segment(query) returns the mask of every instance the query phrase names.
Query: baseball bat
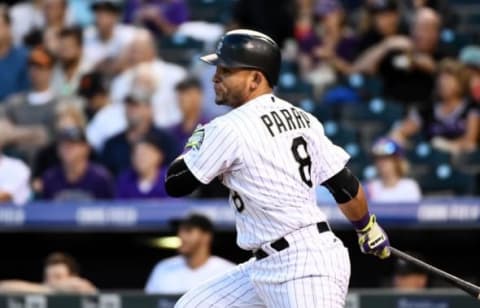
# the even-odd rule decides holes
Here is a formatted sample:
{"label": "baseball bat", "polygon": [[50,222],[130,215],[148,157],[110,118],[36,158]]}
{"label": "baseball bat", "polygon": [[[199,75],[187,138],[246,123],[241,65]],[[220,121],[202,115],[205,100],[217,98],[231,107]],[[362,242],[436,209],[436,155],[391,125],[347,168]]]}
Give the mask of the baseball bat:
{"label": "baseball bat", "polygon": [[480,300],[480,287],[444,271],[437,268],[414,257],[402,251],[390,246],[390,250],[393,255],[399,258],[412,263],[422,269],[441,278],[456,287],[464,291],[476,299]]}

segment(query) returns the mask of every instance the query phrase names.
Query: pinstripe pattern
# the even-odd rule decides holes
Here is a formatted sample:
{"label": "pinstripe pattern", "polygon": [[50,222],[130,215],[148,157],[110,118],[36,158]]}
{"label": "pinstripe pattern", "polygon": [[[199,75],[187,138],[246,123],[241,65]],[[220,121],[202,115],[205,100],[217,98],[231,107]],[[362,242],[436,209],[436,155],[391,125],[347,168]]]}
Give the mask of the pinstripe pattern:
{"label": "pinstripe pattern", "polygon": [[[199,149],[193,149],[186,153],[184,158],[188,167],[201,182],[207,183],[220,174],[224,184],[239,195],[245,205],[244,211],[236,214],[237,239],[238,245],[244,249],[251,250],[281,237],[285,234],[319,221],[327,219],[316,205],[315,187],[341,170],[345,165],[349,157],[346,152],[331,143],[324,133],[322,125],[313,116],[270,94],[259,97],[214,120],[204,127],[205,135],[203,142]],[[304,124],[308,118],[309,127],[278,132],[272,137],[261,117],[273,112],[281,117],[286,113],[301,115]],[[292,152],[292,140],[300,136],[306,141],[308,152],[312,162],[311,173],[313,188],[306,185],[299,174],[299,165]],[[294,126],[285,122],[285,128]]]}
{"label": "pinstripe pattern", "polygon": [[214,279],[202,286],[189,292],[181,298],[175,308],[205,308],[212,307],[216,308],[257,307],[280,308],[339,308],[344,307],[350,275],[350,265],[347,251],[339,239],[332,232],[318,233],[315,225],[290,233],[285,237],[292,245],[283,251],[274,253],[268,257],[259,261],[251,260],[238,266],[227,274]]}
{"label": "pinstripe pattern", "polygon": [[[270,253],[268,257],[259,261],[251,260],[223,276],[212,280],[204,285],[185,294],[177,303],[176,308],[236,307],[301,308],[305,307],[334,308],[343,307],[349,283],[350,267],[348,253],[339,239],[330,232],[318,233],[316,223],[327,219],[316,204],[315,188],[342,169],[349,158],[347,153],[335,145],[325,136],[322,125],[311,115],[268,93],[259,97],[214,120],[204,127],[205,135],[200,147],[189,151],[183,156],[190,171],[202,182],[207,183],[220,174],[224,184],[240,197],[244,205],[241,211],[237,211],[231,193],[230,202],[236,213],[237,244],[243,249],[252,250],[261,248]],[[284,236],[291,246],[277,253],[268,244]],[[299,161],[307,156],[311,161],[311,174],[305,174],[305,165],[299,165]],[[295,154],[292,149],[294,139],[301,139],[302,145]],[[270,127],[266,119],[271,116]],[[275,126],[277,121],[286,121]],[[286,122],[290,114],[290,122]]]}

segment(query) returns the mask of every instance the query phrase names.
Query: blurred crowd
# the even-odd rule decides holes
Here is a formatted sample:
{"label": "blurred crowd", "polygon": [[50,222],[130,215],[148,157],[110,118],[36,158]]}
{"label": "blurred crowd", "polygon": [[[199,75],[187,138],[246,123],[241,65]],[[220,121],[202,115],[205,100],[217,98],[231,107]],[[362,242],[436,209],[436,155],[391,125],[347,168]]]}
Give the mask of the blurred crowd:
{"label": "blurred crowd", "polygon": [[[166,167],[183,149],[185,142],[196,127],[227,111],[224,107],[215,106],[211,86],[212,68],[199,62],[198,55],[213,49],[224,31],[240,27],[258,30],[270,35],[282,46],[284,62],[276,93],[312,113],[322,121],[327,135],[351,154],[351,167],[365,183],[367,194],[374,201],[416,201],[429,194],[478,194],[480,90],[480,46],[476,45],[474,34],[460,31],[461,18],[456,12],[452,1],[432,0],[274,0],[123,0],[32,0],[28,1],[10,1],[0,7],[0,201],[24,204],[31,200],[158,199],[167,197],[163,185]],[[216,182],[196,193],[197,198],[225,196],[225,188]]]}

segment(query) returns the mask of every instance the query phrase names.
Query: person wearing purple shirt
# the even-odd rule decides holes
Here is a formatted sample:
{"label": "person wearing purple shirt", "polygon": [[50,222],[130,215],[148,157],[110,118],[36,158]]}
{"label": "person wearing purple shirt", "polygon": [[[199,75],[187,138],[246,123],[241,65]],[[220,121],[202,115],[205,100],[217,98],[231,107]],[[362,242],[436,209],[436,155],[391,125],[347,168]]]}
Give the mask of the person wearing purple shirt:
{"label": "person wearing purple shirt", "polygon": [[165,35],[170,35],[174,33],[179,25],[188,20],[189,15],[188,6],[184,0],[127,0],[125,6],[125,22],[139,24],[144,26],[151,30],[156,36]]}
{"label": "person wearing purple shirt", "polygon": [[41,197],[46,200],[67,201],[81,201],[97,199],[111,199],[113,196],[113,189],[111,177],[107,170],[101,166],[93,163],[89,161],[89,157],[90,149],[86,141],[83,131],[79,128],[70,128],[59,132],[58,139],[58,151],[61,163],[49,169],[43,174],[42,179],[43,187]]}
{"label": "person wearing purple shirt", "polygon": [[176,85],[176,89],[179,107],[182,113],[182,122],[170,128],[170,132],[179,146],[178,148],[183,148],[185,145],[188,139],[199,124],[204,124],[209,121],[206,116],[202,114],[203,90],[200,81],[194,78],[187,78]]}
{"label": "person wearing purple shirt", "polygon": [[132,167],[121,173],[117,180],[116,189],[116,199],[156,199],[169,197],[166,193],[164,185],[167,167],[164,164],[164,150],[162,146],[162,142],[156,134],[147,134],[144,138],[134,144],[132,152]]}

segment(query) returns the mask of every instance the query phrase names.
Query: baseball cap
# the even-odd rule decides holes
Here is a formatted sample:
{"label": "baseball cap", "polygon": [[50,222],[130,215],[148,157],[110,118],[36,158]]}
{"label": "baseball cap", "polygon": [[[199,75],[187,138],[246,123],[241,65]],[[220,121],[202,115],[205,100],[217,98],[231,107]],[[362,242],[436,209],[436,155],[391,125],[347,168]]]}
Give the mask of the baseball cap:
{"label": "baseball cap", "polygon": [[77,127],[73,127],[69,128],[61,129],[57,134],[57,141],[60,142],[66,141],[73,142],[86,142],[86,137],[83,130],[81,128]]}
{"label": "baseball cap", "polygon": [[90,98],[99,93],[108,93],[108,87],[105,80],[104,75],[98,72],[93,72],[85,75],[81,78],[78,90],[78,95],[86,98]]}
{"label": "baseball cap", "polygon": [[480,69],[480,46],[472,45],[464,47],[461,51],[459,58],[461,62],[467,66],[472,67],[478,69]]}
{"label": "baseball cap", "polygon": [[210,219],[203,215],[197,214],[192,214],[187,217],[181,220],[177,221],[177,224],[178,228],[197,228],[205,232],[213,233],[214,229],[213,224]]}
{"label": "baseball cap", "polygon": [[28,60],[29,65],[34,65],[49,68],[53,67],[54,63],[54,59],[44,48],[38,47],[33,49],[30,53]]}
{"label": "baseball cap", "polygon": [[94,11],[101,9],[114,12],[119,12],[121,9],[121,1],[117,0],[96,0],[91,4],[91,9]]}
{"label": "baseball cap", "polygon": [[379,139],[373,144],[371,152],[373,156],[377,157],[388,156],[392,156],[396,155],[403,156],[403,150],[401,146],[394,140],[390,138],[384,137]]}
{"label": "baseball cap", "polygon": [[390,11],[397,11],[398,9],[398,4],[396,0],[373,0],[368,3],[368,10],[372,13],[378,13]]}

